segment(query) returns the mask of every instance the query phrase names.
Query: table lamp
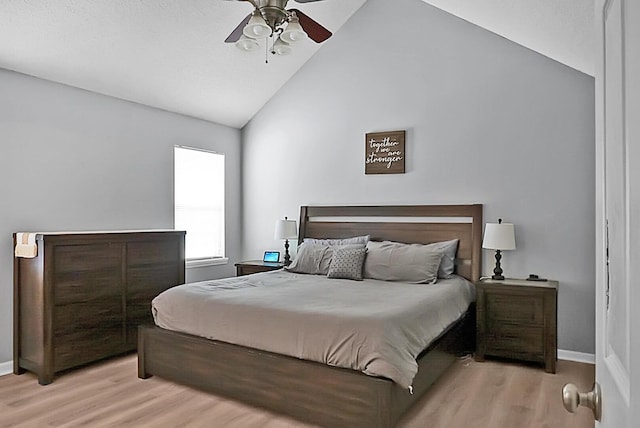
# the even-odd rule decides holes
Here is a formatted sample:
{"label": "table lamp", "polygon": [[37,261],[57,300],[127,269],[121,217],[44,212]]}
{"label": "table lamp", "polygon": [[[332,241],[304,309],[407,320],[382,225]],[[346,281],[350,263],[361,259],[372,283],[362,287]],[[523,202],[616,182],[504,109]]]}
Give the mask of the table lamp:
{"label": "table lamp", "polygon": [[496,262],[494,270],[494,274],[491,278],[494,280],[504,280],[503,271],[500,263],[501,257],[501,251],[510,250],[516,250],[514,225],[510,223],[502,223],[502,219],[498,219],[498,223],[486,223],[482,248],[496,250],[495,256]]}
{"label": "table lamp", "polygon": [[286,216],[283,220],[277,220],[275,226],[275,239],[280,240],[284,239],[285,241],[284,247],[285,247],[284,263],[287,267],[291,262],[289,251],[289,244],[288,240],[292,239],[297,237],[297,225],[295,220],[288,220]]}

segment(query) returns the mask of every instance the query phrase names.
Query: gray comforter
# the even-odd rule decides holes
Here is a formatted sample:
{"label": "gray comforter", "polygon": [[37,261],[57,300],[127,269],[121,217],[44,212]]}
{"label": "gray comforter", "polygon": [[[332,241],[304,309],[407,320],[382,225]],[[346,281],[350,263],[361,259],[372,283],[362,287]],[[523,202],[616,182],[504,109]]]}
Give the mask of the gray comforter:
{"label": "gray comforter", "polygon": [[279,270],[234,278],[186,284],[169,289],[155,298],[152,303],[154,319],[159,327],[336,366],[358,370],[370,375],[390,378],[402,387],[409,388],[417,371],[416,356],[463,314],[475,297],[474,285],[460,277],[439,281],[435,284],[412,284],[371,280],[358,281],[331,279],[324,276],[299,274]]}

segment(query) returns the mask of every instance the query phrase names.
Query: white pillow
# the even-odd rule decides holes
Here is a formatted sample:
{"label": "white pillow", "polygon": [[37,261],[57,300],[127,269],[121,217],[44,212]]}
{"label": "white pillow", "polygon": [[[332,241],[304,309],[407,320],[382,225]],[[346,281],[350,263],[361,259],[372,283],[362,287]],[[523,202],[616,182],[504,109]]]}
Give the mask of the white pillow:
{"label": "white pillow", "polygon": [[442,260],[441,260],[438,272],[438,278],[450,279],[455,269],[455,261],[457,249],[459,241],[458,239],[454,239],[454,240],[438,242],[426,245],[427,248],[442,252]]}
{"label": "white pillow", "polygon": [[334,250],[342,248],[365,248],[364,244],[338,245],[321,245],[304,242],[299,248],[294,261],[288,266],[284,268],[292,272],[309,274],[326,275],[328,274],[334,252]]}
{"label": "white pillow", "polygon": [[435,283],[443,253],[425,245],[415,244],[409,244],[387,241],[380,242],[370,241],[367,245],[367,255],[364,265],[364,277],[369,278],[388,281],[396,281],[414,283]]}

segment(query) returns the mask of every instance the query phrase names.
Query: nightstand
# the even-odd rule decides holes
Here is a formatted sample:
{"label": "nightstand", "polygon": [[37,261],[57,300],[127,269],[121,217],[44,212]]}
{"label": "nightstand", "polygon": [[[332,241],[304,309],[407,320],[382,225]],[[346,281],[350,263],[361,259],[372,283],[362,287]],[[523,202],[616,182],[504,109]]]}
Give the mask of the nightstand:
{"label": "nightstand", "polygon": [[547,372],[555,373],[557,356],[557,299],[558,281],[533,281],[513,279],[489,280],[476,282],[477,300],[476,308],[477,320],[477,340],[476,361],[483,361],[486,355],[543,363]]}
{"label": "nightstand", "polygon": [[284,267],[284,263],[268,262],[264,262],[260,260],[254,260],[250,261],[246,261],[240,262],[235,264],[236,270],[236,276],[240,276],[247,275],[255,273],[264,272],[280,269]]}

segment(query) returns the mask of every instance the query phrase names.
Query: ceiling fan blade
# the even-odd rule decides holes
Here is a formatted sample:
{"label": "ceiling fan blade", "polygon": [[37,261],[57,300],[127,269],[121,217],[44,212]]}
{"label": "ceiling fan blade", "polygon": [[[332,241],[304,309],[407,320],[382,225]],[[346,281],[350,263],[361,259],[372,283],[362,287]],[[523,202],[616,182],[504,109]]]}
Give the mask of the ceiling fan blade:
{"label": "ceiling fan blade", "polygon": [[317,43],[323,42],[333,35],[332,33],[320,24],[296,8],[289,10],[295,12],[299,19],[300,24],[309,37]]}
{"label": "ceiling fan blade", "polygon": [[243,30],[249,21],[252,15],[250,13],[233,31],[225,40],[225,43],[234,43],[238,41],[241,37],[243,34]]}
{"label": "ceiling fan blade", "polygon": [[314,2],[321,1],[323,0],[295,0],[296,2],[301,3],[309,3]]}

